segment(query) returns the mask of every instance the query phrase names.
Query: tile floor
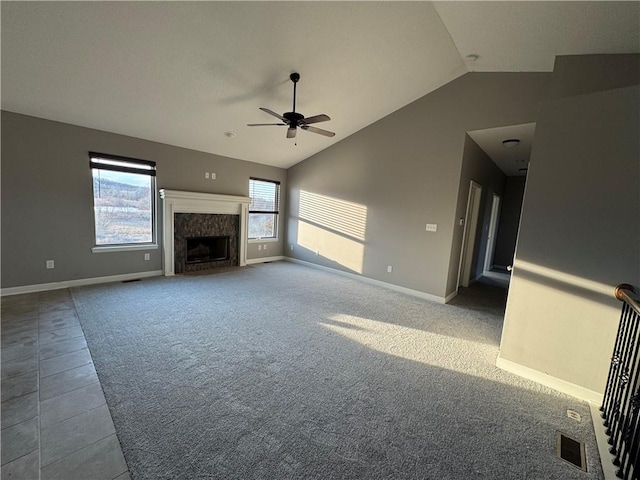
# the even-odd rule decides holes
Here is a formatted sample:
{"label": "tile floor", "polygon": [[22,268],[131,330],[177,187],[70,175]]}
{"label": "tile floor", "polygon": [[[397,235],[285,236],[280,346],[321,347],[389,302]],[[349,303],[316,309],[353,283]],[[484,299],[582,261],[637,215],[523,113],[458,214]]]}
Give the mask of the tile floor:
{"label": "tile floor", "polygon": [[113,424],[69,291],[65,289],[31,294],[3,297],[1,305],[1,479],[42,480],[49,479],[124,480],[130,477]]}

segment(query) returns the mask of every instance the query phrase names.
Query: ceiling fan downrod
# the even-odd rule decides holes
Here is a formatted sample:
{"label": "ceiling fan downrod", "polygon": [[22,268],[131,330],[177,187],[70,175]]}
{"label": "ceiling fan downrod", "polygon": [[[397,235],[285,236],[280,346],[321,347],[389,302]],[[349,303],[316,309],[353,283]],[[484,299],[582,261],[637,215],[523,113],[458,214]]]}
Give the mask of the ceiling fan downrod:
{"label": "ceiling fan downrod", "polygon": [[295,113],[296,103],[296,92],[297,82],[298,82],[300,78],[300,74],[296,72],[290,74],[290,78],[294,85],[293,100],[293,107],[292,112]]}

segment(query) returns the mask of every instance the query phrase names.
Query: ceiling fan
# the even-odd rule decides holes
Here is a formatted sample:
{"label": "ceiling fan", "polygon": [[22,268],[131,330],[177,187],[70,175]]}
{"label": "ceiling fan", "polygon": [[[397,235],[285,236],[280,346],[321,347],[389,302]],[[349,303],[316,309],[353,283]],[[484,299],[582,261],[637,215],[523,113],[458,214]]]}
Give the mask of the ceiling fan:
{"label": "ceiling fan", "polygon": [[279,119],[283,123],[271,123],[247,124],[247,126],[288,126],[286,138],[295,138],[298,127],[306,131],[330,137],[336,136],[334,132],[310,126],[312,124],[331,120],[329,116],[322,114],[304,118],[302,114],[295,111],[296,101],[296,85],[300,78],[300,73],[291,73],[290,78],[294,85],[293,96],[293,108],[291,112],[287,112],[281,115],[267,108],[260,107],[261,110]]}

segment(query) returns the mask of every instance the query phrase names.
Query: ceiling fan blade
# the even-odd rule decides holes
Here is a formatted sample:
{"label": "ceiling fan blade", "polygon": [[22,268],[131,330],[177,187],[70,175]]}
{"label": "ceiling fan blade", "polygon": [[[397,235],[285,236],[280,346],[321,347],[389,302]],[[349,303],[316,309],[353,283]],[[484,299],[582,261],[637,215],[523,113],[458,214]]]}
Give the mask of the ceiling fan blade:
{"label": "ceiling fan blade", "polygon": [[294,127],[290,127],[287,131],[287,138],[295,138],[296,136],[297,129]]}
{"label": "ceiling fan blade", "polygon": [[259,107],[259,109],[281,120],[286,123],[288,123],[288,122],[284,117],[269,109],[263,107]]}
{"label": "ceiling fan blade", "polygon": [[325,130],[314,127],[304,125],[304,126],[300,127],[309,132],[315,133],[329,137],[334,137],[336,133]]}
{"label": "ceiling fan blade", "polygon": [[304,118],[302,121],[303,123],[308,124],[317,123],[331,120],[332,119],[328,116],[324,114],[319,114],[321,115],[311,116],[313,117]]}
{"label": "ceiling fan blade", "polygon": [[287,124],[282,123],[258,123],[256,124],[247,124],[247,126],[283,126]]}

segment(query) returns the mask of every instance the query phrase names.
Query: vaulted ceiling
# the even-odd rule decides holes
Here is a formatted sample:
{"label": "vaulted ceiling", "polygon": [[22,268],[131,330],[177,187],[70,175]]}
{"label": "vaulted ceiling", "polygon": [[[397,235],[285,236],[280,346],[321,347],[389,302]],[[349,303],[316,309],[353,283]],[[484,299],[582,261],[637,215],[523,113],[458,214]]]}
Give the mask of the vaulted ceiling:
{"label": "vaulted ceiling", "polygon": [[[598,53],[631,53],[640,51],[640,2],[243,2],[2,2],[1,8],[2,109],[284,168],[309,157],[472,69],[478,71],[552,71],[555,55]],[[297,110],[308,116],[325,113],[333,119],[318,126],[336,132],[333,139],[300,131],[296,143],[285,138],[285,127],[246,127],[247,123],[270,122],[274,119],[257,108],[266,107],[281,113],[291,110],[292,85],[288,74],[299,71]],[[475,62],[467,60],[469,55],[479,55]]]}

